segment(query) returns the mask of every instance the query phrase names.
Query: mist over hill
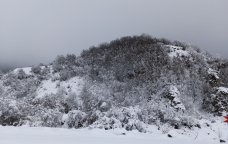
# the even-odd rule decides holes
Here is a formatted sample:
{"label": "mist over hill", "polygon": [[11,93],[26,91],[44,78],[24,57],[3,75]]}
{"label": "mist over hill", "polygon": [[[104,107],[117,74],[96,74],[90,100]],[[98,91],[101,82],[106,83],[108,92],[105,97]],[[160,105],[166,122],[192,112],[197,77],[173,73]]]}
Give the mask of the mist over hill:
{"label": "mist over hill", "polygon": [[0,72],[5,73],[10,71],[11,70],[15,69],[16,67],[17,66],[4,65],[0,65]]}
{"label": "mist over hill", "polygon": [[228,60],[215,58],[206,52],[187,44],[176,41],[172,42],[166,39],[160,39],[145,35],[139,36],[132,36],[120,38],[83,51],[80,56],[76,57],[73,53],[65,56],[59,56],[49,65],[40,65],[32,67],[18,68],[2,75],[0,81],[0,124],[19,126],[23,125],[36,126],[78,128],[85,127],[105,128],[104,129],[124,128],[127,130],[132,130],[136,129],[141,132],[145,132],[149,131],[147,125],[156,125],[160,127],[167,125],[173,128],[179,129],[183,127],[191,128],[196,127],[200,127],[199,120],[206,119],[226,115],[228,111],[228,78],[226,77],[228,73]]}

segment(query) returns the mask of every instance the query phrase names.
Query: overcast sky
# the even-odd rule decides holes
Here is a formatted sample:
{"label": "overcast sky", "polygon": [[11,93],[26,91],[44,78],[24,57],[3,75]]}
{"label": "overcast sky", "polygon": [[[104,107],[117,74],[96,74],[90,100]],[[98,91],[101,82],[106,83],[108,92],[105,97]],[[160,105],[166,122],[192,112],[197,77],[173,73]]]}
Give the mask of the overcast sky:
{"label": "overcast sky", "polygon": [[220,55],[228,58],[228,0],[0,0],[0,64],[14,64],[31,65],[41,63],[47,63],[52,61],[57,55],[61,54],[74,53],[79,55],[82,50],[94,45],[128,35],[139,35],[143,33],[158,37],[164,37],[173,40],[185,41],[198,46],[210,52],[215,55]]}

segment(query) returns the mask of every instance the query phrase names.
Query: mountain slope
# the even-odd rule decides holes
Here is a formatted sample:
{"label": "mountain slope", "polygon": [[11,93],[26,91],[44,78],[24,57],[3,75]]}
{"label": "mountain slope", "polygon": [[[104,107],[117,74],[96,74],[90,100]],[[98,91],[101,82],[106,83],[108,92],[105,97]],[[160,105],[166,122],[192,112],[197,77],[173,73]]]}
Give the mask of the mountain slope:
{"label": "mountain slope", "polygon": [[91,126],[92,127],[108,129],[121,128],[128,130],[132,130],[136,129],[141,132],[146,132],[150,130],[147,125],[157,125],[159,128],[168,125],[170,129],[175,128],[175,129],[200,127],[200,119],[205,119],[214,120],[213,116],[218,116],[225,115],[228,110],[228,105],[227,92],[228,82],[225,75],[228,74],[228,62],[225,60],[214,58],[207,53],[191,46],[177,41],[171,42],[165,39],[159,39],[144,35],[140,36],[124,37],[96,47],[91,48],[82,52],[81,56],[77,57],[75,55],[59,56],[54,60],[52,64],[45,66],[37,66],[30,68],[17,69],[2,76],[0,82],[0,124],[5,125],[24,125],[37,126],[78,128]]}

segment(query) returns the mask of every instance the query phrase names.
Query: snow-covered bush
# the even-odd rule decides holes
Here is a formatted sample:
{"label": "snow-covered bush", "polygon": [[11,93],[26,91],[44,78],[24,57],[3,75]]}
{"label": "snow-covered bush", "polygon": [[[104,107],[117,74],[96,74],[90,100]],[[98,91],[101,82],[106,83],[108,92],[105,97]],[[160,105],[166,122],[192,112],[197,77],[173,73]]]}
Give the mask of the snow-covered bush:
{"label": "snow-covered bush", "polygon": [[23,120],[26,119],[26,114],[27,114],[25,110],[26,109],[28,108],[26,104],[27,103],[25,103],[21,101],[16,101],[15,99],[5,98],[1,98],[0,101],[0,124],[2,125],[6,125],[17,126],[23,124]]}
{"label": "snow-covered bush", "polygon": [[72,110],[76,110],[81,109],[81,106],[80,101],[78,97],[75,93],[70,93],[69,92],[68,97],[65,98],[64,107],[65,105],[65,113],[67,113]]}
{"label": "snow-covered bush", "polygon": [[48,109],[50,110],[45,111],[45,113],[41,114],[41,118],[40,120],[42,121],[41,126],[50,127],[60,127],[61,123],[61,119],[63,114],[55,110]]}
{"label": "snow-covered bush", "polygon": [[68,113],[63,115],[62,120],[62,124],[64,127],[71,128],[80,128],[84,126],[86,119],[87,114],[81,111],[77,110],[73,110],[69,112]]}
{"label": "snow-covered bush", "polygon": [[218,87],[220,88],[214,88],[213,91],[214,94],[212,94],[205,98],[204,103],[205,104],[207,104],[207,110],[211,111],[209,112],[215,113],[215,114],[220,116],[225,115],[228,111],[228,88],[222,87]]}
{"label": "snow-covered bush", "polygon": [[17,74],[17,78],[21,80],[27,78],[27,76],[23,69],[19,69]]}
{"label": "snow-covered bush", "polygon": [[42,70],[40,66],[34,66],[31,68],[31,72],[33,72],[35,74],[41,74]]}
{"label": "snow-covered bush", "polygon": [[119,128],[123,128],[129,131],[132,130],[137,130],[141,132],[146,132],[146,125],[142,120],[141,122],[139,114],[140,112],[139,107],[132,107],[128,108],[122,107],[124,108],[119,108],[113,107],[108,111],[104,113],[105,112],[97,111],[95,112],[95,116],[92,116],[96,118],[96,122],[95,120],[90,127],[96,128],[107,129],[105,130]]}
{"label": "snow-covered bush", "polygon": [[180,94],[180,93],[176,86],[171,85],[168,90],[167,94],[165,95],[165,99],[166,97],[169,101],[170,106],[177,110],[177,111],[181,110],[179,111],[184,111],[185,109],[185,107],[182,103],[179,98]]}

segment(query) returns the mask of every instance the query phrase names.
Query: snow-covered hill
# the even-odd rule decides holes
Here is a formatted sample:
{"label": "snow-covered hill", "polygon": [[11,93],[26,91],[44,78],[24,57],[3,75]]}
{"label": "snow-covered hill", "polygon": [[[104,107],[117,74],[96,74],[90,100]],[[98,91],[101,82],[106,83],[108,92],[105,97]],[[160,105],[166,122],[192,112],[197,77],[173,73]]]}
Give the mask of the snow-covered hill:
{"label": "snow-covered hill", "polygon": [[[59,56],[49,65],[44,65],[22,68],[18,68],[1,76],[0,81],[0,124],[10,126],[52,127],[73,128],[92,128],[108,130],[123,129],[130,131],[136,130],[143,133],[150,133],[154,131],[153,127],[157,127],[159,133],[166,133],[160,136],[166,137],[169,132],[179,132],[180,135],[190,134],[189,143],[195,135],[197,129],[202,132],[210,131],[208,137],[211,143],[217,131],[215,127],[223,125],[222,116],[227,115],[228,109],[228,80],[226,76],[228,73],[228,63],[226,60],[214,58],[207,53],[184,43],[176,42],[171,42],[165,39],[158,39],[142,35],[142,36],[126,37],[83,51],[81,55],[77,57],[75,55]],[[199,133],[199,140],[207,135]],[[212,124],[213,128],[209,129]]]}

